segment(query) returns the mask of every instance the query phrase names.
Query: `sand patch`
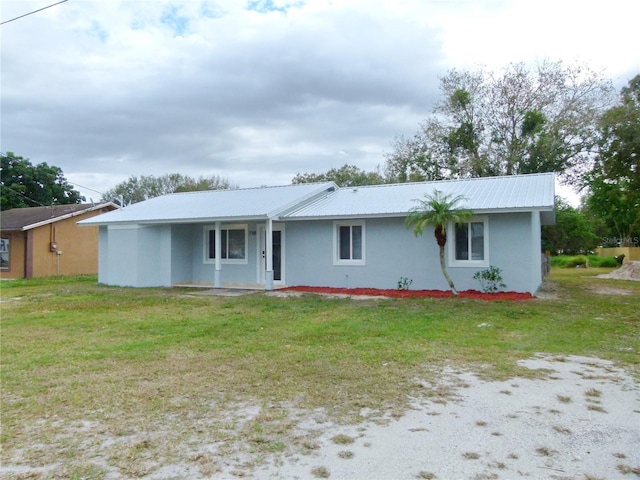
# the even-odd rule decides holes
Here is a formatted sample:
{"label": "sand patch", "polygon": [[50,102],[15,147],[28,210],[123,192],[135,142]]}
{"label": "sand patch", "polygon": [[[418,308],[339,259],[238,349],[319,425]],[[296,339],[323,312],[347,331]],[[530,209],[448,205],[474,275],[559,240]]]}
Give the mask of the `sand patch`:
{"label": "sand patch", "polygon": [[[482,381],[474,373],[444,372],[440,387],[450,390],[445,401],[428,396],[414,399],[413,408],[398,419],[391,417],[387,422],[373,421],[358,425],[311,424],[306,427],[317,432],[316,449],[306,455],[293,455],[271,459],[266,465],[257,466],[253,474],[256,479],[286,478],[291,479],[320,478],[342,479],[453,478],[622,478],[624,468],[640,468],[640,387],[633,378],[607,361],[582,357],[557,358],[540,356],[519,363],[529,369],[546,371],[545,379],[514,378],[503,382]],[[354,440],[348,444],[333,441],[339,435]]]}
{"label": "sand patch", "polygon": [[627,280],[640,281],[640,261],[629,261],[621,266],[621,267],[607,274],[603,274],[596,276],[599,278],[618,279],[623,280]]}

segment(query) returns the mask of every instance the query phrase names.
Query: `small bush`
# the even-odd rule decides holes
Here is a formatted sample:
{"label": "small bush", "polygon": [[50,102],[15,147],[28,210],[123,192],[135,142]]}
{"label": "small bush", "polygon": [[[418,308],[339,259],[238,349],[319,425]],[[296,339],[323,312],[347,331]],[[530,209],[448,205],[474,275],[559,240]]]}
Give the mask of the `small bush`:
{"label": "small bush", "polygon": [[397,283],[397,289],[400,290],[409,290],[410,286],[413,282],[413,280],[406,277],[400,277],[400,279]]}
{"label": "small bush", "polygon": [[570,267],[572,266],[578,268],[578,267],[582,267],[586,268],[588,265],[588,260],[587,256],[583,255],[578,255],[573,257],[572,258],[571,256],[573,265],[569,265]]}
{"label": "small bush", "polygon": [[506,285],[503,281],[501,274],[502,273],[501,269],[495,266],[489,266],[491,268],[476,272],[473,276],[473,278],[479,281],[481,285],[482,291],[486,293],[496,292],[500,289],[506,287]]}

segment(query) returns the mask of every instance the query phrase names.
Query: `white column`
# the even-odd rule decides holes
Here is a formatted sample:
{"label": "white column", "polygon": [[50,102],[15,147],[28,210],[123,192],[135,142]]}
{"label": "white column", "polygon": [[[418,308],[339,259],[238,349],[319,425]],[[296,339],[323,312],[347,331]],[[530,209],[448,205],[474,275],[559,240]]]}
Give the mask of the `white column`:
{"label": "white column", "polygon": [[273,226],[272,219],[268,219],[266,223],[265,240],[265,290],[273,290],[274,286],[273,285],[273,232]]}
{"label": "white column", "polygon": [[215,222],[215,266],[214,287],[219,289],[221,285],[220,281],[221,259],[221,246],[222,242],[221,233],[221,226],[220,222]]}
{"label": "white column", "polygon": [[541,226],[540,211],[531,211],[531,249],[532,257],[531,262],[530,293],[534,294],[542,282],[542,278],[541,255],[542,251],[541,238]]}

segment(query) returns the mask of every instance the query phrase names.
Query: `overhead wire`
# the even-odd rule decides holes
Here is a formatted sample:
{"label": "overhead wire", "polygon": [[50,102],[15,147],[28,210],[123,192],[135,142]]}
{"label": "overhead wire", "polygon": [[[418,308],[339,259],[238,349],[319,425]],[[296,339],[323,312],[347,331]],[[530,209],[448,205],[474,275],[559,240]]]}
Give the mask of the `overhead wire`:
{"label": "overhead wire", "polygon": [[[3,182],[2,182],[0,178],[0,186],[1,188],[5,188],[31,202],[36,204],[40,206],[46,207],[50,205],[46,205],[39,202],[8,186]],[[7,153],[0,151],[0,156],[7,157],[8,157]],[[89,189],[90,190],[94,191],[97,193],[101,193],[83,186],[79,185],[80,187]],[[2,170],[2,168],[0,168],[0,173]]]}
{"label": "overhead wire", "polygon": [[27,13],[2,22],[0,22],[0,25],[3,25],[25,17],[36,13],[68,1],[69,0],[61,0],[61,1],[33,11]]}
{"label": "overhead wire", "polygon": [[[97,193],[103,196],[105,195],[105,193],[77,183],[75,182],[70,182],[70,184],[73,188],[77,187]],[[3,188],[6,188],[17,194],[22,196],[27,199],[39,205],[43,206],[47,206],[40,203],[27,197],[19,192],[14,190],[0,182]],[[0,151],[0,155],[7,157],[8,155],[4,152]],[[2,170],[0,167],[0,171]]]}
{"label": "overhead wire", "polygon": [[7,189],[31,202],[43,207],[47,207],[50,205],[46,205],[34,200],[19,192],[3,184],[2,187]]}

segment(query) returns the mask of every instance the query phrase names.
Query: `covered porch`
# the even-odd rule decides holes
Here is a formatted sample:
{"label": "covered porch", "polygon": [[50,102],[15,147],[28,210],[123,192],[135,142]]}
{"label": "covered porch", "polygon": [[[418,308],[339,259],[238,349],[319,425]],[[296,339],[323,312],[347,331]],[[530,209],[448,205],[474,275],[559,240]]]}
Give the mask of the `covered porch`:
{"label": "covered porch", "polygon": [[285,227],[283,223],[277,223],[270,218],[265,220],[219,221],[188,225],[173,225],[171,231],[171,287],[193,287],[223,289],[254,290],[271,290],[285,286]]}

